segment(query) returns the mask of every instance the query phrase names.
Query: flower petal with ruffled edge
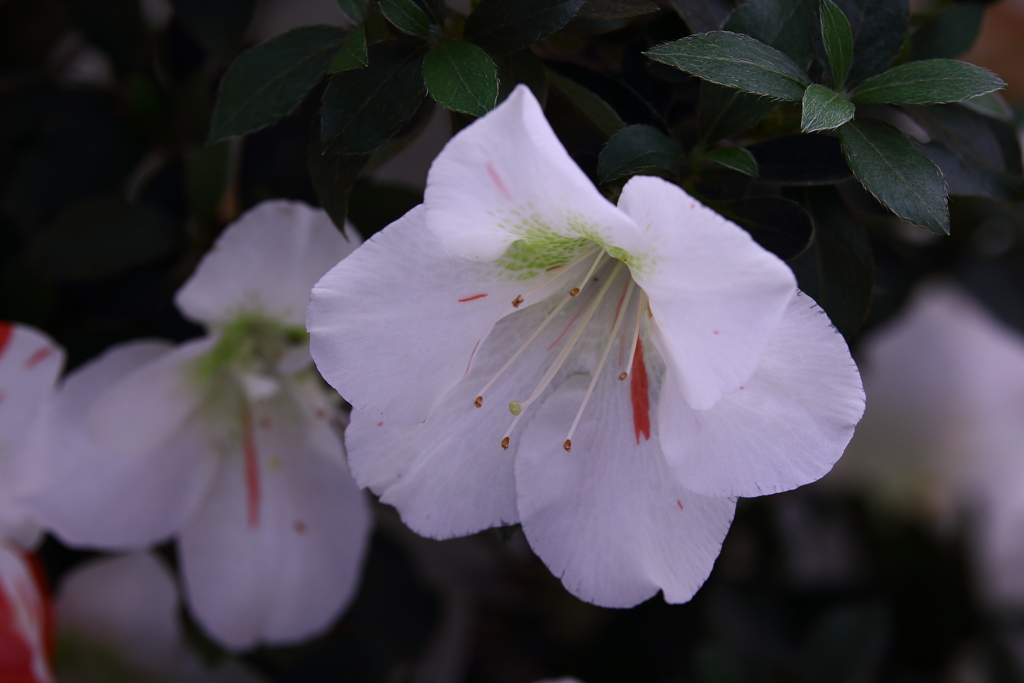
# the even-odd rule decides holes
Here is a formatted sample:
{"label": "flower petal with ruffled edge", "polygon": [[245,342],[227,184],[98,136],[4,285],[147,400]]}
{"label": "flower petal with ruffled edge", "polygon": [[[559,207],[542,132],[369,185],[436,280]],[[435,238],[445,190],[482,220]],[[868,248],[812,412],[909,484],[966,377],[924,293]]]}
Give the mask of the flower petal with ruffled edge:
{"label": "flower petal with ruffled edge", "polygon": [[[305,414],[298,400],[287,390],[273,400],[255,405],[241,442],[226,458],[200,508],[181,531],[180,553],[188,603],[202,626],[231,649],[245,649],[259,642],[278,644],[296,642],[325,629],[354,596],[368,540],[370,522],[367,502],[344,466],[342,444],[326,420],[326,414]],[[334,445],[330,453],[320,450],[325,442]]]}
{"label": "flower petal with ruffled edge", "polygon": [[302,327],[311,288],[320,277],[362,242],[350,224],[346,226],[344,240],[325,212],[295,201],[273,200],[263,202],[244,214],[225,231],[201,261],[193,274],[176,294],[175,303],[185,316],[197,322],[208,324],[223,324],[242,312],[259,313],[287,325]]}

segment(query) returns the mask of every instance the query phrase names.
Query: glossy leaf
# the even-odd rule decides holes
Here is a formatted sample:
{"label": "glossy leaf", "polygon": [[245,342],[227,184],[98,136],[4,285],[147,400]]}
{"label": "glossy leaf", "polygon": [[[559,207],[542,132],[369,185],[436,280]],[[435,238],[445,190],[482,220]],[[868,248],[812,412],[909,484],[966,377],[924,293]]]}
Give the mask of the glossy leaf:
{"label": "glossy leaf", "polygon": [[811,217],[799,204],[791,200],[775,196],[753,197],[730,201],[710,203],[714,210],[746,229],[758,244],[785,260],[793,259],[807,248],[813,236],[813,228]]}
{"label": "glossy leaf", "polygon": [[874,269],[867,237],[833,187],[801,189],[802,202],[809,208],[814,224],[814,234],[807,250],[788,262],[797,278],[799,288],[810,296],[824,309],[832,323],[848,339],[852,339],[865,320],[870,309],[874,284]]}
{"label": "glossy leaf", "polygon": [[367,66],[368,62],[366,35],[365,28],[362,24],[353,29],[332,61],[327,70],[329,74],[337,73]]}
{"label": "glossy leaf", "polygon": [[908,0],[834,0],[850,23],[854,40],[853,61],[845,82],[848,88],[855,86],[864,80],[887,69],[899,53],[904,42],[910,15]]}
{"label": "glossy leaf", "polygon": [[810,82],[805,73],[786,55],[746,35],[721,31],[695,35],[662,45],[643,53],[652,59],[675,67],[711,82],[780,100],[800,101],[804,90]]}
{"label": "glossy leaf", "polygon": [[786,185],[827,185],[842,182],[851,177],[851,172],[843,156],[838,139],[823,135],[794,135],[774,139],[752,145],[747,148],[754,156],[758,163],[761,180]]}
{"label": "glossy leaf", "polygon": [[478,45],[491,54],[502,55],[522,50],[539,41],[561,28],[573,18],[584,0],[482,0],[467,18],[463,38]]}
{"label": "glossy leaf", "polygon": [[802,106],[801,130],[806,133],[837,128],[854,117],[855,106],[834,91],[822,85],[814,84],[805,90]]}
{"label": "glossy leaf", "polygon": [[444,40],[429,51],[425,58],[423,67],[424,81],[429,94],[440,104],[452,110],[481,117],[494,107],[498,96],[498,79],[495,65],[486,52],[471,43],[455,40]]}
{"label": "glossy leaf", "polygon": [[835,88],[840,90],[843,86],[853,61],[853,35],[849,21],[836,4],[830,0],[821,0],[820,17],[822,35]]}
{"label": "glossy leaf", "polygon": [[749,0],[738,7],[725,24],[724,30],[746,34],[790,56],[799,66],[806,68],[814,58],[813,36],[817,30],[818,0]]}
{"label": "glossy leaf", "polygon": [[631,125],[613,135],[599,156],[598,175],[600,182],[604,183],[638,174],[649,174],[660,175],[673,179],[684,175],[687,168],[686,151],[676,142],[654,127],[643,125]]}
{"label": "glossy leaf", "polygon": [[720,165],[752,177],[758,177],[759,173],[757,163],[752,154],[747,150],[741,147],[722,147],[703,154],[703,158],[710,160]]}
{"label": "glossy leaf", "polygon": [[627,126],[614,109],[606,102],[593,92],[581,85],[552,71],[547,71],[549,84],[558,90],[603,134],[609,138]]}
{"label": "glossy leaf", "polygon": [[980,30],[985,8],[982,3],[956,3],[948,10],[922,24],[912,35],[909,60],[943,58],[956,58],[969,50],[974,43]]}
{"label": "glossy leaf", "polygon": [[1005,82],[987,70],[972,64],[955,60],[937,59],[905,63],[864,82],[852,93],[851,98],[854,102],[900,104],[936,104],[954,102],[978,96],[1005,87]]}
{"label": "glossy leaf", "polygon": [[367,14],[367,0],[336,0],[339,7],[349,20],[354,24],[359,24],[366,20]]}
{"label": "glossy leaf", "polygon": [[245,134],[275,123],[292,111],[321,79],[347,35],[345,31],[333,26],[317,25],[297,28],[248,50],[236,59],[223,78],[212,120],[208,142],[213,142]]}
{"label": "glossy leaf", "polygon": [[726,138],[743,131],[757,123],[778,106],[778,101],[765,97],[746,93],[705,81],[701,86],[699,108],[699,117],[702,141],[712,142]]}
{"label": "glossy leaf", "polygon": [[379,0],[381,12],[390,23],[404,33],[424,37],[429,36],[431,31],[431,19],[425,11],[413,0]]}
{"label": "glossy leaf", "polygon": [[419,41],[401,40],[372,45],[369,49],[369,65],[365,68],[343,72],[332,76],[325,93],[321,110],[321,148],[327,154],[358,154],[370,152],[397,133],[416,112],[423,94],[422,53]]}
{"label": "glossy leaf", "polygon": [[691,31],[695,33],[700,33],[721,30],[732,12],[732,4],[726,0],[671,0],[671,5],[684,20]]}
{"label": "glossy leaf", "polygon": [[886,207],[901,218],[939,234],[949,234],[949,222],[945,184],[937,167],[902,133],[888,124],[872,119],[850,121],[839,129],[844,156],[853,172],[862,185]]}
{"label": "glossy leaf", "polygon": [[976,112],[1003,122],[1012,122],[1014,115],[1013,109],[999,92],[991,92],[975,97],[963,100],[959,104]]}

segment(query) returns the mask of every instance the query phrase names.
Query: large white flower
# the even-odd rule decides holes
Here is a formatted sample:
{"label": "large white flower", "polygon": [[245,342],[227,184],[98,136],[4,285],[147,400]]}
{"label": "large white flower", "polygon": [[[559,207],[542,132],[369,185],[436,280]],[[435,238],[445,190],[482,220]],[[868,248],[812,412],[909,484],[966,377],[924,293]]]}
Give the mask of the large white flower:
{"label": "large white flower", "polygon": [[142,340],[119,346],[70,375],[52,405],[25,498],[42,521],[68,544],[113,549],[141,548],[176,535],[188,603],[200,623],[229,648],[300,640],[326,627],[349,601],[356,588],[370,526],[367,503],[349,474],[337,424],[337,405],[312,366],[302,319],[310,287],[328,268],[356,247],[354,234],[347,243],[323,212],[298,203],[275,201],[261,204],[228,227],[175,297],[184,315],[207,326],[208,336],[176,346]]}
{"label": "large white flower", "polygon": [[661,178],[638,177],[625,184],[617,207],[605,199],[567,155],[528,89],[520,85],[501,106],[454,137],[431,166],[424,203],[376,235],[315,285],[307,317],[313,356],[322,374],[355,407],[346,440],[355,479],[398,508],[406,524],[425,536],[445,538],[520,522],[532,547],[573,594],[600,605],[631,606],[662,590],[668,602],[687,601],[706,579],[733,517],[735,498],[790,489],[824,475],[843,451],[864,408],[860,378],[843,340],[812,300],[797,292],[792,271],[740,229]]}
{"label": "large white flower", "polygon": [[923,515],[944,528],[966,516],[971,519],[978,571],[984,592],[998,603],[1024,604],[1024,336],[994,318],[971,297],[950,283],[928,282],[915,293],[903,314],[864,343],[865,382],[869,398],[867,413],[843,463],[824,483],[857,485],[888,506]]}
{"label": "large white flower", "polygon": [[24,547],[31,547],[38,541],[40,530],[16,498],[15,491],[26,467],[27,445],[31,431],[38,426],[43,406],[52,393],[64,363],[64,352],[45,335],[28,326],[0,321],[0,537],[14,540]]}

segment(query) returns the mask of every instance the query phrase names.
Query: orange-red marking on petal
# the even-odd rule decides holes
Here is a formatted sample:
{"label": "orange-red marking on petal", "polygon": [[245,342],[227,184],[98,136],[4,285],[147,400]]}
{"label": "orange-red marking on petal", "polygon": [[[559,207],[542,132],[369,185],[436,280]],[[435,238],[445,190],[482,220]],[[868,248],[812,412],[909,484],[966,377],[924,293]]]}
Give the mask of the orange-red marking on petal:
{"label": "orange-red marking on petal", "polygon": [[26,369],[30,370],[40,363],[52,354],[53,350],[52,347],[44,346],[36,350],[24,363]]}
{"label": "orange-red marking on petal", "polygon": [[260,490],[259,467],[251,414],[247,405],[242,411],[242,440],[245,468],[247,499],[247,518],[249,528],[255,528],[259,526],[260,516]]}
{"label": "orange-red marking on petal", "polygon": [[650,414],[649,387],[648,378],[644,361],[642,343],[638,337],[636,350],[630,375],[630,391],[633,414],[634,429],[637,443],[639,445],[641,433],[647,441],[650,437]]}
{"label": "orange-red marking on petal", "polygon": [[475,295],[469,297],[457,300],[459,302],[467,302],[479,299],[488,296],[488,293],[483,293]]}
{"label": "orange-red marking on petal", "polygon": [[479,345],[480,341],[479,339],[474,347],[473,351],[472,351],[468,362],[467,363],[467,367],[463,376],[467,375],[470,369],[472,360]]}
{"label": "orange-red marking on petal", "polygon": [[501,178],[490,162],[485,162],[485,167],[493,183],[506,200],[513,201],[513,198],[511,194]]}
{"label": "orange-red marking on petal", "polygon": [[676,500],[677,504],[680,510],[684,510],[684,507],[680,500]]}
{"label": "orange-red marking on petal", "polygon": [[13,335],[14,325],[8,322],[0,322],[0,356],[1,358],[9,342]]}

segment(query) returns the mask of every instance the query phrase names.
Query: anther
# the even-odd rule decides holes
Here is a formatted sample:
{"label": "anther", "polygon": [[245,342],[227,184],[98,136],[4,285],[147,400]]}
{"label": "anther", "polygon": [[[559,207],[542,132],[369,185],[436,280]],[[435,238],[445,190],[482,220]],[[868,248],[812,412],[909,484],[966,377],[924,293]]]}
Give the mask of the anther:
{"label": "anther", "polygon": [[518,295],[512,302],[512,305],[517,308],[523,303],[524,299],[522,295]]}
{"label": "anther", "polygon": [[478,408],[482,407],[483,400],[483,396],[477,396],[474,401],[474,405]]}
{"label": "anther", "polygon": [[563,445],[564,450],[567,452],[571,452],[571,441],[570,439],[566,439]]}
{"label": "anther", "polygon": [[522,411],[522,407],[520,403],[516,401],[511,401],[509,404],[509,409],[511,413],[515,416],[519,416]]}
{"label": "anther", "polygon": [[629,374],[628,372],[622,372],[618,377],[619,380],[626,380]]}
{"label": "anther", "polygon": [[580,290],[580,287],[576,287],[569,291],[569,296],[574,297],[579,294]]}
{"label": "anther", "polygon": [[501,446],[504,450],[508,450],[510,441],[510,438],[506,436],[506,437],[503,438],[501,442]]}

